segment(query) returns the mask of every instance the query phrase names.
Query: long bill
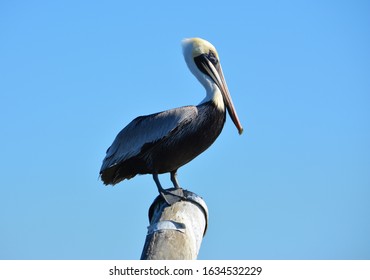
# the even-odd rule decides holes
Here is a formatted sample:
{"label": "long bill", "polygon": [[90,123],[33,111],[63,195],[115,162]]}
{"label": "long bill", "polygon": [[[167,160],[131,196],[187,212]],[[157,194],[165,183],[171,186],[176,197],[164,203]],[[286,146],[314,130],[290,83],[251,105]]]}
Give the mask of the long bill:
{"label": "long bill", "polygon": [[238,130],[239,134],[243,134],[243,128],[240,122],[238,117],[229,92],[226,82],[224,78],[223,72],[220,64],[217,65],[217,70],[216,68],[205,56],[202,62],[204,68],[219,88],[222,94],[226,107],[231,118],[234,124]]}

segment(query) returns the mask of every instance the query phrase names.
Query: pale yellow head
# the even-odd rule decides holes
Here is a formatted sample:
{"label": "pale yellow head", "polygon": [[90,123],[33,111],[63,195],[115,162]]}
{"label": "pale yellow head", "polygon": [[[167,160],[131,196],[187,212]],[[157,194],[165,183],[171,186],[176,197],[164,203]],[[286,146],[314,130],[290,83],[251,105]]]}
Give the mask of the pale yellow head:
{"label": "pale yellow head", "polygon": [[193,58],[198,56],[202,54],[206,54],[210,51],[214,53],[218,60],[218,54],[215,47],[209,42],[203,39],[199,38],[187,38],[182,41],[182,42],[184,53],[189,54],[190,50]]}

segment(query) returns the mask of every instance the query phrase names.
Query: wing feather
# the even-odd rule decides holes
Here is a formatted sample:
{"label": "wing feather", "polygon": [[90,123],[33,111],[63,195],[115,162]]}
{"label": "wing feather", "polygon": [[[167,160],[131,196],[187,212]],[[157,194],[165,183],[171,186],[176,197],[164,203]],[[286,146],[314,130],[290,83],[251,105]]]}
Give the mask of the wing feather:
{"label": "wing feather", "polygon": [[186,122],[196,117],[198,113],[196,106],[185,106],[145,116],[141,116],[136,118],[132,121],[124,128],[118,134],[112,144],[108,149],[104,158],[100,172],[101,173],[105,170],[126,160],[139,154],[143,145],[155,142],[167,136],[184,122]]}

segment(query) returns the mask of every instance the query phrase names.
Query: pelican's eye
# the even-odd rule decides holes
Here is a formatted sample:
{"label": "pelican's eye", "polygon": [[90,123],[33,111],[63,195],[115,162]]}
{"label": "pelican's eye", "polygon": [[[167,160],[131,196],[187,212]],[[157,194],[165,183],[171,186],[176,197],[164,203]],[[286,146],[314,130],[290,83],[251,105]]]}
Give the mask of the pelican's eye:
{"label": "pelican's eye", "polygon": [[218,64],[218,60],[214,52],[210,50],[207,56],[207,57],[212,63],[212,64],[216,66]]}
{"label": "pelican's eye", "polygon": [[[210,76],[210,68],[209,61],[217,71],[220,71],[220,65],[218,59],[216,55],[213,51],[210,50],[208,53],[204,53],[197,56],[193,58],[196,65],[200,71],[208,76]],[[208,64],[207,62],[208,60]]]}

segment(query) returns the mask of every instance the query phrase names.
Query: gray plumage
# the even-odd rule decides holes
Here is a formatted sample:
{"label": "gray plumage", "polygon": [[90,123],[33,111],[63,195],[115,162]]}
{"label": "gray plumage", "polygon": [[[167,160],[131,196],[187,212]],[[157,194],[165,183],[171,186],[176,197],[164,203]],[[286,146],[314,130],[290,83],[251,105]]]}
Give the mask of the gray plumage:
{"label": "gray plumage", "polygon": [[[116,137],[112,144],[108,149],[100,171],[104,183],[109,184],[115,184],[125,178],[118,179],[115,175],[110,181],[108,178],[104,181],[104,171],[138,155],[144,146],[162,140],[170,135],[174,130],[183,125],[192,121],[197,116],[198,112],[197,108],[194,106],[186,106],[146,116],[141,116],[136,118],[127,125]],[[183,133],[180,130],[179,133]]]}

